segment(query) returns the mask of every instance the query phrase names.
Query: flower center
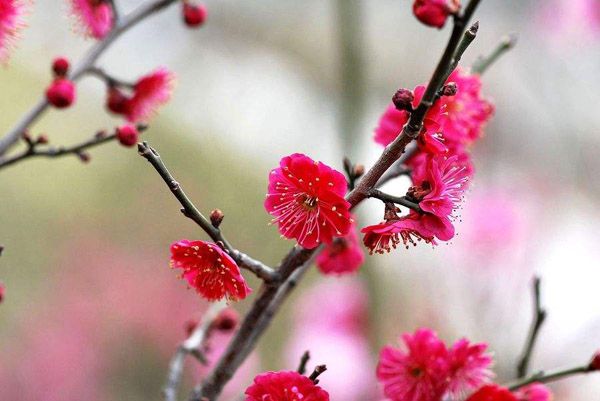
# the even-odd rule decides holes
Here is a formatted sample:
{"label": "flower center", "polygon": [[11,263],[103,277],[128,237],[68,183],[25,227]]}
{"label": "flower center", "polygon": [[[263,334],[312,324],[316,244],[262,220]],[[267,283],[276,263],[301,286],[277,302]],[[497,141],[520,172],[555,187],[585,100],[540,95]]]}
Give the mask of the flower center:
{"label": "flower center", "polygon": [[418,367],[411,368],[410,375],[416,378],[417,378],[421,377],[424,373],[424,371],[422,368]]}
{"label": "flower center", "polygon": [[302,205],[306,210],[312,210],[316,209],[318,200],[318,198],[311,196],[307,194],[303,194],[297,199],[298,203]]}

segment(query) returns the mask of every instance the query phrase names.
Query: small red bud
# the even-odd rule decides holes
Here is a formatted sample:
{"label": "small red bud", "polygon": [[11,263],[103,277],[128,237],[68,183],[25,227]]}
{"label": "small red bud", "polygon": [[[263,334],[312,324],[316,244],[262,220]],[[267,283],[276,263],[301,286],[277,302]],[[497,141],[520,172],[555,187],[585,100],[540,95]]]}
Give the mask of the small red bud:
{"label": "small red bud", "polygon": [[42,134],[37,137],[36,142],[38,144],[47,144],[49,141],[48,136],[44,134]]}
{"label": "small red bud", "polygon": [[441,92],[442,96],[454,96],[456,95],[458,91],[458,87],[456,83],[455,82],[451,82],[445,85],[444,85]]}
{"label": "small red bud", "polygon": [[77,155],[79,158],[81,162],[86,163],[90,162],[91,158],[90,154],[86,152],[79,152]]}
{"label": "small red bud", "polygon": [[122,91],[115,87],[109,87],[107,93],[106,106],[108,110],[116,114],[126,114],[127,110],[129,99]]}
{"label": "small red bud", "polygon": [[4,284],[0,283],[0,303],[2,303],[5,297],[5,288]]}
{"label": "small red bud", "polygon": [[55,107],[60,109],[69,107],[75,100],[76,96],[75,85],[70,80],[63,78],[56,78],[51,84],[48,88],[46,92],[46,97],[49,103]]}
{"label": "small red bud", "polygon": [[56,77],[65,77],[67,74],[70,66],[69,62],[66,58],[62,57],[59,57],[54,60],[52,65],[52,69]]}
{"label": "small red bud", "polygon": [[126,124],[116,129],[116,134],[119,141],[123,146],[130,147],[134,146],[138,141],[139,137],[139,133],[136,127],[130,124]]}
{"label": "small red bud", "polygon": [[590,371],[600,371],[600,350],[596,352],[591,361],[589,367]]}
{"label": "small red bud", "polygon": [[358,164],[354,166],[353,172],[354,178],[358,178],[365,174],[365,169],[364,165],[360,164]]}
{"label": "small red bud", "polygon": [[227,308],[220,312],[220,313],[214,321],[213,326],[216,330],[227,332],[235,329],[239,321],[239,315],[236,310],[231,308]]}
{"label": "small red bud", "polygon": [[216,228],[218,228],[223,220],[224,216],[224,213],[220,210],[218,209],[214,209],[210,214],[210,218],[212,225]]}
{"label": "small red bud", "polygon": [[412,103],[414,99],[414,95],[413,92],[407,89],[401,88],[393,95],[392,101],[397,109],[400,110],[412,111],[413,108]]}
{"label": "small red bud", "polygon": [[460,0],[416,0],[413,4],[413,12],[417,19],[424,24],[432,27],[441,28],[444,26],[448,16],[457,13],[460,8]]}
{"label": "small red bud", "polygon": [[206,7],[202,4],[192,4],[187,1],[184,1],[183,6],[183,16],[185,24],[189,27],[198,27],[204,24],[207,17],[207,11]]}
{"label": "small red bud", "polygon": [[200,323],[196,320],[192,319],[188,320],[184,323],[184,329],[187,336],[188,337],[190,337],[198,325]]}

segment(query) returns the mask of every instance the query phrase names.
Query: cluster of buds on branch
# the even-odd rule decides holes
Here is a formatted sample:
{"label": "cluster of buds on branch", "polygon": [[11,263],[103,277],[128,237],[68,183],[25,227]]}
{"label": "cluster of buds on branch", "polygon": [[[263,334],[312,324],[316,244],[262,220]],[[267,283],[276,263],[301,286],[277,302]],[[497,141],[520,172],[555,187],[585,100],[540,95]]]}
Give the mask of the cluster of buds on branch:
{"label": "cluster of buds on branch", "polygon": [[[139,135],[158,108],[170,99],[175,75],[162,67],[127,83],[97,66],[97,59],[124,31],[177,0],[152,0],[127,15],[121,17],[114,0],[70,0],[71,11],[82,34],[98,42],[74,69],[66,58],[60,57],[52,62],[53,77],[41,102],[0,140],[0,168],[38,155],[51,157],[74,154],[84,161],[90,160],[86,149],[115,139],[126,148],[138,144],[139,153],[153,166],[182,206],[181,211],[206,233],[210,239],[179,240],[170,245],[171,267],[181,272],[181,278],[203,298],[214,304],[201,322],[188,325],[188,339],[181,344],[170,364],[164,394],[166,401],[176,401],[186,355],[192,355],[204,363],[203,347],[213,330],[236,331],[224,354],[188,397],[191,401],[215,400],[254,347],[287,297],[313,262],[325,275],[341,275],[357,272],[365,259],[364,245],[371,255],[389,252],[400,244],[408,248],[420,241],[433,246],[455,237],[454,221],[475,173],[470,152],[495,111],[490,101],[483,97],[481,75],[492,62],[484,59],[473,69],[458,66],[462,56],[477,35],[479,23],[469,23],[480,1],[472,0],[462,6],[459,0],[417,0],[412,4],[415,17],[425,25],[442,28],[451,17],[454,26],[446,48],[429,82],[411,89],[397,89],[374,131],[374,142],[384,147],[381,156],[370,168],[344,160],[344,173],[327,164],[300,153],[284,156],[267,177],[264,207],[282,237],[293,241],[293,247],[275,269],[235,248],[224,236],[224,212],[216,208],[206,218],[192,202],[164,164],[157,151],[144,142],[139,144]],[[600,355],[580,367],[528,376],[528,363],[545,316],[539,301],[539,280],[535,282],[536,315],[515,383],[503,386],[493,382],[492,360],[487,344],[461,339],[448,347],[433,330],[425,327],[401,336],[402,347],[384,346],[375,375],[382,386],[385,398],[392,401],[550,401],[552,392],[543,384],[561,378],[600,370]],[[69,147],[49,147],[47,135],[29,136],[28,129],[48,106],[65,109],[76,101],[76,80],[87,75],[101,79],[106,85],[106,109],[126,120],[109,135],[104,129],[85,142]],[[287,370],[259,374],[245,391],[245,401],[329,401],[327,390],[319,386],[318,376],[327,369],[320,364],[311,375],[305,376],[306,356],[297,371]],[[20,0],[0,0],[0,58],[5,59],[21,25],[26,4]],[[353,210],[367,198],[382,202],[383,222],[360,228]],[[223,302],[243,301],[253,293],[243,274],[245,270],[257,276],[262,286],[244,318],[224,308]],[[206,8],[189,0],[179,0],[184,23],[193,28],[206,22]],[[381,187],[403,175],[412,182],[401,195],[386,193]],[[7,154],[21,138],[26,144],[25,151]],[[504,43],[493,59],[513,45]],[[0,285],[0,302],[5,294]]]}

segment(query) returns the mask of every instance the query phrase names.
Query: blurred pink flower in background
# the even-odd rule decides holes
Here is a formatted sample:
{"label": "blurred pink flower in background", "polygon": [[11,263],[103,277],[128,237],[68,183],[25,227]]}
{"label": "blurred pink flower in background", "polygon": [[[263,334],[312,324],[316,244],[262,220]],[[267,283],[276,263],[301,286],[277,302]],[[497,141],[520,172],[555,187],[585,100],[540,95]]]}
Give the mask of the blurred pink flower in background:
{"label": "blurred pink flower in background", "polygon": [[24,401],[55,401],[106,400],[114,372],[128,370],[122,355],[144,355],[147,346],[158,352],[163,361],[156,361],[163,369],[178,343],[184,339],[183,324],[190,316],[201,313],[206,307],[193,291],[183,291],[179,283],[173,281],[164,256],[126,252],[97,238],[91,238],[70,244],[52,277],[54,282],[45,303],[36,305],[24,317],[20,326],[20,334],[13,337],[13,341],[3,343],[1,348],[0,383],[3,398]]}
{"label": "blurred pink flower in background", "polygon": [[367,314],[367,294],[360,281],[353,276],[340,279],[322,281],[303,294],[296,304],[294,319],[293,334],[285,349],[286,365],[293,370],[297,367],[303,353],[308,350],[311,355],[308,374],[315,365],[326,364],[329,370],[319,377],[320,385],[329,392],[332,400],[360,401],[375,394],[374,365],[365,333]]}
{"label": "blurred pink flower in background", "polygon": [[577,45],[581,44],[581,41],[590,41],[596,39],[600,34],[600,1],[596,0],[571,0],[567,1],[559,0],[543,1],[540,5],[535,4],[535,7],[542,7],[541,12],[536,13],[538,20],[537,28],[542,37],[547,39],[549,44],[563,47],[567,45],[573,47],[572,40],[578,40]]}

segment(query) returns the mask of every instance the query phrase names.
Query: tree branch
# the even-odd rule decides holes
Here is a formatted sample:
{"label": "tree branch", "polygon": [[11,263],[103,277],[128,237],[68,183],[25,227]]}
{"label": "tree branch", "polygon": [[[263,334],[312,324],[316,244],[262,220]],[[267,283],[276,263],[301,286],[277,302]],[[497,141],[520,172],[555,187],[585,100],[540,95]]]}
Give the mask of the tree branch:
{"label": "tree branch", "polygon": [[530,361],[540,330],[547,316],[547,311],[541,306],[541,280],[539,277],[535,277],[533,283],[534,316],[526,344],[517,369],[517,378],[524,378],[527,374]]}
{"label": "tree branch", "polygon": [[237,250],[227,241],[219,228],[213,226],[211,222],[201,213],[187,196],[179,184],[171,174],[163,162],[159,154],[145,142],[138,144],[138,148],[139,154],[145,158],[155,169],[163,179],[173,194],[181,204],[183,214],[198,224],[207,235],[216,243],[222,246],[240,266],[252,272],[266,282],[274,281],[277,277],[277,272],[260,262]]}
{"label": "tree branch", "polygon": [[111,141],[116,138],[116,134],[106,135],[105,131],[99,131],[95,136],[81,143],[66,147],[62,146],[58,147],[51,147],[44,149],[39,149],[37,144],[29,144],[27,148],[22,152],[13,156],[4,159],[0,159],[0,169],[4,168],[30,158],[39,157],[56,158],[68,155],[73,155],[80,156],[85,154],[85,150]]}
{"label": "tree branch", "polygon": [[570,376],[590,373],[594,371],[589,365],[585,365],[567,369],[554,371],[549,373],[539,372],[535,374],[528,378],[519,381],[514,383],[507,386],[511,392],[533,383],[547,383],[570,377]]}
{"label": "tree branch", "polygon": [[202,345],[206,339],[211,328],[212,324],[219,314],[227,305],[223,302],[218,302],[211,305],[203,317],[202,323],[198,325],[191,335],[178,348],[169,365],[169,369],[166,383],[163,389],[164,401],[176,401],[178,389],[181,382],[184,366],[185,359],[187,355],[199,352]]}
{"label": "tree branch", "polygon": [[389,202],[403,206],[418,212],[420,213],[424,213],[420,207],[418,203],[413,202],[409,200],[405,197],[398,197],[390,195],[381,191],[377,189],[372,189],[367,196],[370,198],[375,198],[387,203]]}
{"label": "tree branch", "polygon": [[[136,9],[126,16],[119,19],[114,27],[108,35],[101,41],[95,44],[82,59],[70,75],[69,79],[76,81],[90,69],[104,52],[108,48],[125,32],[148,17],[162,10],[178,0],[151,0]],[[45,97],[42,97],[32,109],[27,112],[15,126],[0,139],[0,157],[4,155],[20,138],[23,133],[46,111],[49,105]]]}
{"label": "tree branch", "polygon": [[517,42],[517,37],[514,33],[503,37],[500,42],[497,46],[488,56],[484,57],[479,57],[473,65],[472,70],[473,73],[481,75],[494,63],[503,55],[515,46]]}

